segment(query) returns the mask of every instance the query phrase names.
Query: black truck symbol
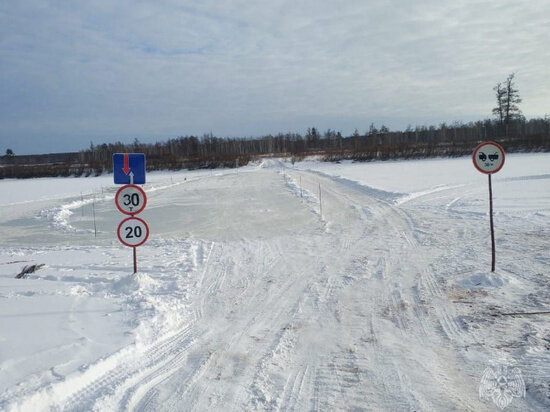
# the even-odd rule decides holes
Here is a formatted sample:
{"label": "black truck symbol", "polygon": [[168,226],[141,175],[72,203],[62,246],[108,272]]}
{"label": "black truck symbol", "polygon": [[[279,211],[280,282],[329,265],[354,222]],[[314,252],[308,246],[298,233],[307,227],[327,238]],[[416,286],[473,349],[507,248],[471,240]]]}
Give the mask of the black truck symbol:
{"label": "black truck symbol", "polygon": [[491,154],[488,156],[490,161],[494,161],[498,159],[499,158],[499,154],[498,153],[494,153],[494,154],[491,155]]}

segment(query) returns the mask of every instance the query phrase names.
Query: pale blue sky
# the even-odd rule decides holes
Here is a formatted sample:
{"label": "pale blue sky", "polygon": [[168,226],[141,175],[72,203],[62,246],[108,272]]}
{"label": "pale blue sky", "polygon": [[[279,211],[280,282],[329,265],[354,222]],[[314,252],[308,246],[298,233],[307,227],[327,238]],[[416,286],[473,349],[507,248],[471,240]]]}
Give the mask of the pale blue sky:
{"label": "pale blue sky", "polygon": [[333,1],[329,0],[214,1],[143,1],[113,0],[73,1],[19,0],[0,3],[0,153],[11,147],[17,154],[81,150],[93,143],[138,139],[149,142],[184,135],[211,132],[219,136],[250,136],[289,131],[304,133],[308,127],[331,128],[350,135],[356,127],[363,133],[371,122],[399,129],[411,125],[483,119],[490,116],[494,101],[493,86],[514,71],[523,101],[521,108],[527,117],[550,115],[550,1],[536,0],[455,1],[427,0],[410,1],[384,0]]}

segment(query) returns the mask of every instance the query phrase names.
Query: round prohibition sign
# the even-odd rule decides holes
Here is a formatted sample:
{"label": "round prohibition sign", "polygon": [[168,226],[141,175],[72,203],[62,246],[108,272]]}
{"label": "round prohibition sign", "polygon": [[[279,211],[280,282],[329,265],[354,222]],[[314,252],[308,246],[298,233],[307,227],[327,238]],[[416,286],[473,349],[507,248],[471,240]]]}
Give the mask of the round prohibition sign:
{"label": "round prohibition sign", "polygon": [[147,205],[147,198],[143,189],[136,185],[129,184],[121,187],[117,192],[115,196],[115,204],[119,211],[127,215],[133,215],[141,213]]}
{"label": "round prohibition sign", "polygon": [[476,169],[482,173],[487,174],[494,174],[501,170],[505,162],[505,153],[503,148],[498,144],[494,142],[486,142],[479,145],[474,151],[472,159]]}
{"label": "round prohibition sign", "polygon": [[149,236],[149,228],[146,222],[140,218],[134,217],[130,217],[123,220],[119,225],[117,229],[117,234],[120,242],[129,247],[136,247],[140,246],[146,242]]}

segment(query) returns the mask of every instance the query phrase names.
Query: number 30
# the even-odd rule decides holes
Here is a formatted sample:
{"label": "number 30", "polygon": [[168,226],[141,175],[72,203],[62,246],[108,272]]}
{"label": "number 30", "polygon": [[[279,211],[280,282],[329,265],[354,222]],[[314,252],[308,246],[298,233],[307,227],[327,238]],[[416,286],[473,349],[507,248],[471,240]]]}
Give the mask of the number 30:
{"label": "number 30", "polygon": [[139,196],[137,193],[132,193],[134,194],[124,194],[124,196],[123,196],[125,199],[124,204],[125,206],[129,206],[130,204],[135,207],[136,207],[139,205],[140,201]]}

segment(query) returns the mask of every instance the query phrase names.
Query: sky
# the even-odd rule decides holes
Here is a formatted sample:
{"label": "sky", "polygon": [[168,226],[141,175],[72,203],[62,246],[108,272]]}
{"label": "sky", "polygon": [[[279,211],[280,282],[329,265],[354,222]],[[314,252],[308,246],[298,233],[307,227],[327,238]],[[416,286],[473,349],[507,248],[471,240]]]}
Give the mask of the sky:
{"label": "sky", "polygon": [[371,122],[395,130],[418,125],[489,118],[495,103],[493,87],[514,71],[522,102],[520,106],[526,118],[550,115],[550,0],[443,1],[439,0],[290,0],[116,1],[8,0],[0,3],[0,155],[9,147],[17,154],[77,151],[102,142],[131,141],[155,142],[184,135],[211,133],[223,137],[242,137],[291,132],[305,133],[308,127],[340,131],[345,135],[367,131]]}

